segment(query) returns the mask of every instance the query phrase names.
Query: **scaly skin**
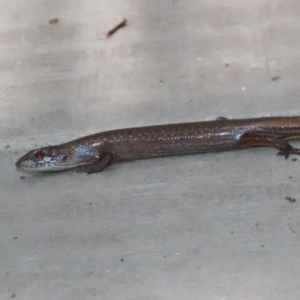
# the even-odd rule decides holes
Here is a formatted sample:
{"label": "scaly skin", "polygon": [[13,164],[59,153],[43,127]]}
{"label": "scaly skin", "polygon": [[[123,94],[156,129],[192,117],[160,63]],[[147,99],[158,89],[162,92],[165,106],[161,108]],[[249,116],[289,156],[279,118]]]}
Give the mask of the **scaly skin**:
{"label": "scaly skin", "polygon": [[156,157],[196,153],[231,150],[257,146],[265,146],[277,148],[280,154],[286,157],[290,154],[300,154],[300,150],[293,147],[286,141],[300,138],[300,117],[263,117],[250,119],[235,119],[231,120],[222,118],[212,121],[162,125],[114,130],[99,133],[80,138],[60,145],[44,147],[30,151],[16,162],[16,168],[21,171],[34,172],[41,172],[60,171],[73,168],[86,173],[100,172],[111,163]]}

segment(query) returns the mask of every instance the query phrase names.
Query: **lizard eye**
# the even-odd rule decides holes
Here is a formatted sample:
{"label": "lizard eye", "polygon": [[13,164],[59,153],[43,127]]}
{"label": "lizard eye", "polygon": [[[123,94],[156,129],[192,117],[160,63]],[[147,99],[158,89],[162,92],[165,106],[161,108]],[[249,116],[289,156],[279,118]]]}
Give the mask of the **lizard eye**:
{"label": "lizard eye", "polygon": [[33,154],[34,158],[39,159],[37,160],[42,160],[44,157],[45,156],[43,152],[42,151],[38,151]]}
{"label": "lizard eye", "polygon": [[67,155],[63,155],[61,159],[62,161],[66,161],[68,157]]}

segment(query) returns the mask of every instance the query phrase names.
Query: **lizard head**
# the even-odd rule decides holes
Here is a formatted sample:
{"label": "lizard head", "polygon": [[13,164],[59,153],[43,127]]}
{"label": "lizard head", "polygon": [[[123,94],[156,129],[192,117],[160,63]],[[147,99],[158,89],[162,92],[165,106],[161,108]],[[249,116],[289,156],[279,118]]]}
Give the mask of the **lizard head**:
{"label": "lizard head", "polygon": [[32,150],[23,156],[17,161],[15,165],[17,169],[22,171],[29,172],[45,172],[60,171],[78,167],[90,164],[90,162],[87,155],[85,155],[77,151],[70,151],[70,149],[61,145],[59,146],[50,146],[42,148]]}

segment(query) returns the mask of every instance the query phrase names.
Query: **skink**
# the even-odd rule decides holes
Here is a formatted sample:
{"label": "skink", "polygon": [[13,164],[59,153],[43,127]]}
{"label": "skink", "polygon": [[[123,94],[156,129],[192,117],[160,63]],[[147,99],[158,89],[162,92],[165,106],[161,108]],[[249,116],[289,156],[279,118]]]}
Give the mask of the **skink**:
{"label": "skink", "polygon": [[16,162],[16,168],[23,171],[38,172],[60,171],[73,168],[79,171],[89,173],[99,172],[112,163],[140,159],[164,156],[231,150],[257,146],[264,146],[273,147],[279,150],[278,154],[287,157],[291,154],[300,154],[300,149],[295,148],[286,140],[294,140],[300,137],[300,117],[266,117],[247,119],[228,119],[221,117],[216,120],[190,123],[172,124],[122,129],[103,132],[83,137],[63,144],[36,149],[29,152]]}

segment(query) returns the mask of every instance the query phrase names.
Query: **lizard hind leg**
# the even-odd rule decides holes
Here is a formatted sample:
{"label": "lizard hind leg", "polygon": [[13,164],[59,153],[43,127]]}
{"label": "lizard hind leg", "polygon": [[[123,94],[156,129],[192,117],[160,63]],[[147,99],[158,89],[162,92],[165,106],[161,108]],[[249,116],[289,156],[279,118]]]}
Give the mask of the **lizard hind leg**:
{"label": "lizard hind leg", "polygon": [[276,154],[286,157],[284,158],[288,158],[290,154],[295,154],[300,155],[300,148],[296,148],[292,146],[289,142],[284,139],[279,137],[274,134],[270,133],[252,132],[243,135],[240,139],[240,144],[243,146],[266,146],[273,147],[279,150],[280,151]]}

